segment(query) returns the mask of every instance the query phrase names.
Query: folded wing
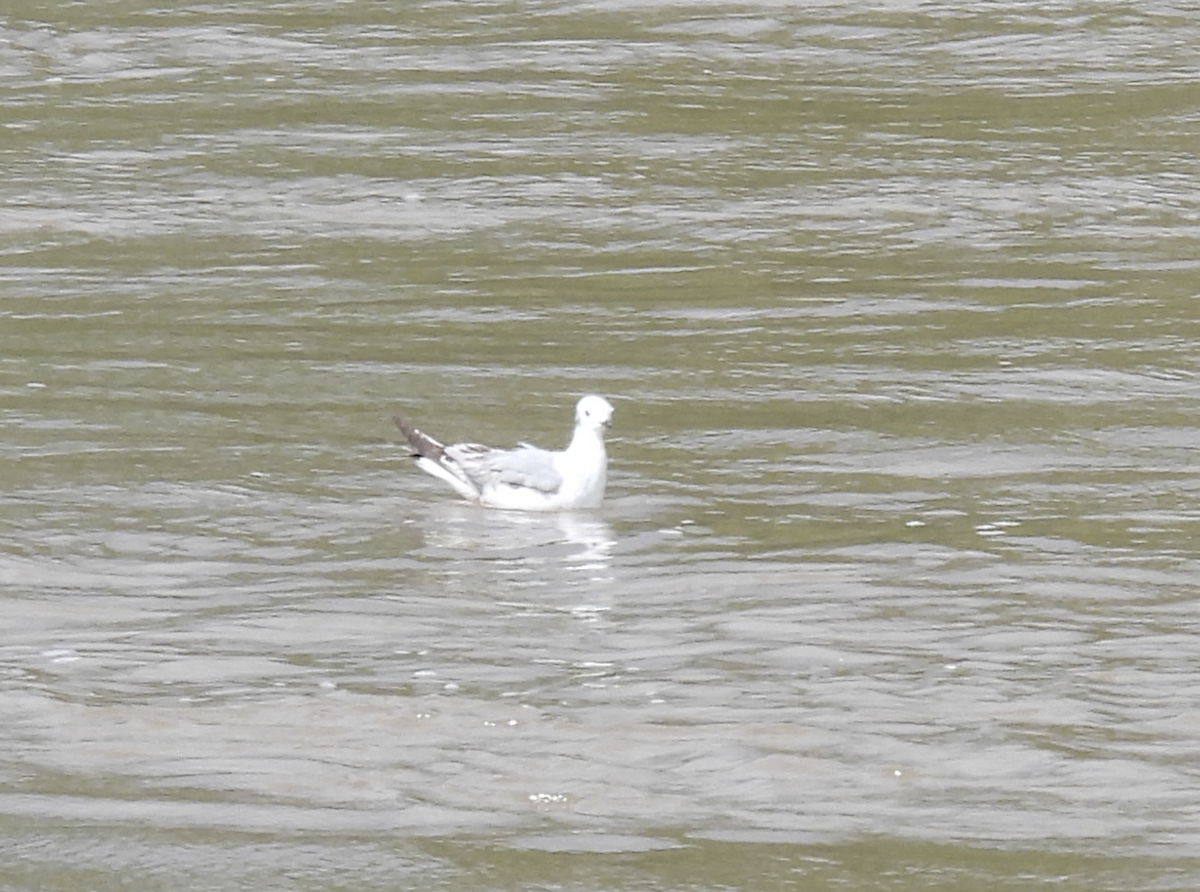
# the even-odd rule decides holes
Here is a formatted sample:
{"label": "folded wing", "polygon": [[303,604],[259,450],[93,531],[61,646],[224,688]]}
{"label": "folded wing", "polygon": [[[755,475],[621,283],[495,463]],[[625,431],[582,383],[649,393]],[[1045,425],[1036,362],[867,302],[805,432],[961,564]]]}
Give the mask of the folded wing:
{"label": "folded wing", "polygon": [[472,482],[482,491],[501,486],[529,489],[548,494],[556,493],[562,485],[562,478],[555,464],[553,455],[548,451],[524,444],[513,450],[499,450],[475,444],[458,444],[445,448],[445,456],[455,462]]}

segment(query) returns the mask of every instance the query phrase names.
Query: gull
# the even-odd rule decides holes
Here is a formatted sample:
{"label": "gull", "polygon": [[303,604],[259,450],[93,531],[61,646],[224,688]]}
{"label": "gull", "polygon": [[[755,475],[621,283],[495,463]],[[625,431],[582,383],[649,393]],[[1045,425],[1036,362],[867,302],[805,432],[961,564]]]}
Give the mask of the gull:
{"label": "gull", "polygon": [[574,433],[566,449],[561,451],[545,450],[523,442],[513,449],[498,449],[474,443],[462,443],[446,446],[416,428],[404,417],[397,415],[392,418],[412,447],[419,468],[446,482],[468,501],[490,507],[505,509],[555,511],[598,507],[603,499],[606,483],[607,457],[602,433],[611,421],[614,407],[603,397],[588,394],[576,404]]}

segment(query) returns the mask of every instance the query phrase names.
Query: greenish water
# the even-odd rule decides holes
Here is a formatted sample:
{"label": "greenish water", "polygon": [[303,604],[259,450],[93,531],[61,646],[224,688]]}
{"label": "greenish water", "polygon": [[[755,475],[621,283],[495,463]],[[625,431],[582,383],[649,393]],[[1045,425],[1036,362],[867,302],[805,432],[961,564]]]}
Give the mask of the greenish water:
{"label": "greenish water", "polygon": [[[1169,3],[954,7],[944,4],[294,2],[260,5],[13,4],[0,13],[0,844],[4,889],[930,889],[1194,889],[1200,880],[1198,424],[1200,174],[1195,159],[1200,21]],[[525,517],[478,511],[411,466],[387,418],[400,409],[444,439],[562,446],[577,395],[601,392],[615,404],[608,500],[597,513]]]}

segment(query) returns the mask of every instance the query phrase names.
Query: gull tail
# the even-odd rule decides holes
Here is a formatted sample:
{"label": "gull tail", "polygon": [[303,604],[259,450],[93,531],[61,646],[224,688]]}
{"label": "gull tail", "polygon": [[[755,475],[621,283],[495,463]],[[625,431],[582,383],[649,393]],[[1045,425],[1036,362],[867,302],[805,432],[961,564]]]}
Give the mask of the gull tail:
{"label": "gull tail", "polygon": [[394,415],[392,419],[408,441],[413,450],[418,466],[427,473],[444,481],[450,485],[466,499],[478,502],[481,496],[479,488],[474,484],[455,460],[446,454],[446,447],[436,440],[418,429],[402,416]]}

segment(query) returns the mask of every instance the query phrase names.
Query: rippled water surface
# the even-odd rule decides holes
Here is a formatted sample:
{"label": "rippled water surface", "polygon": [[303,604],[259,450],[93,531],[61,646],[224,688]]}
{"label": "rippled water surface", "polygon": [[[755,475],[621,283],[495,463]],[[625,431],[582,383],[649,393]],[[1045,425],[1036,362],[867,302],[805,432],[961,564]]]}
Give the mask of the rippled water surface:
{"label": "rippled water surface", "polygon": [[[1186,4],[711,3],[305,2],[173,5],[12,3],[0,16],[0,842],[6,889],[982,889],[1195,889],[1200,882],[1200,423],[1200,168],[1200,20]],[[582,515],[508,515],[470,507],[411,465],[387,418],[401,410],[442,438],[562,445],[576,397],[601,392],[616,405],[606,506]]]}

